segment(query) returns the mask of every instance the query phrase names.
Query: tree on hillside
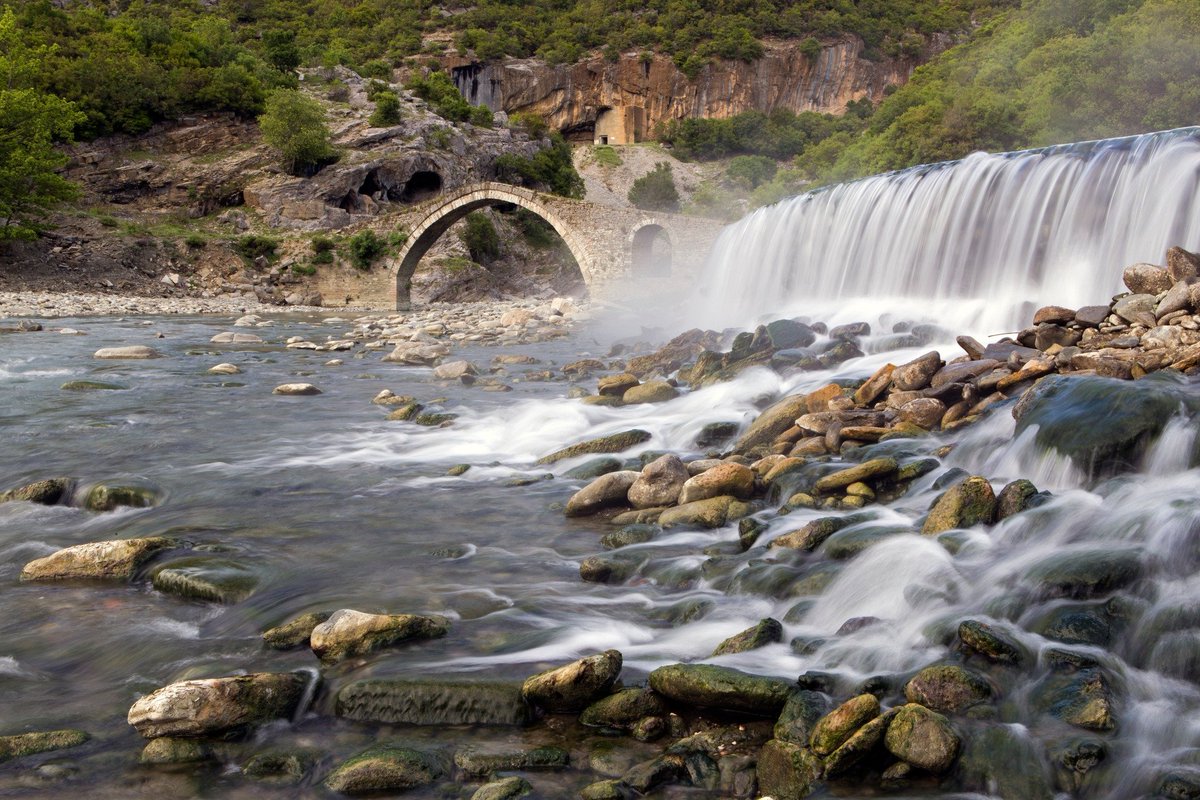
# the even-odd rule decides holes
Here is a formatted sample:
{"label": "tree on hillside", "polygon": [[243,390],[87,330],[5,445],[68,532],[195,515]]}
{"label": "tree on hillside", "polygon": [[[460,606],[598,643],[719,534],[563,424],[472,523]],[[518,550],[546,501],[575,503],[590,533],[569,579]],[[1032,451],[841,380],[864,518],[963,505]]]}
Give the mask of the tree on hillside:
{"label": "tree on hillside", "polygon": [[258,120],[265,141],[279,153],[288,172],[294,175],[310,176],[323,166],[336,160],[337,154],[330,142],[331,135],[325,120],[325,112],[320,103],[297,90],[283,89],[275,92],[267,100],[265,112]]}
{"label": "tree on hillside", "polygon": [[680,197],[675,185],[671,165],[666,162],[658,162],[652,171],[635,180],[627,195],[630,202],[637,207],[644,210],[679,211]]}
{"label": "tree on hillside", "polygon": [[0,240],[33,239],[44,227],[42,221],[48,209],[61,202],[77,197],[78,189],[56,172],[67,163],[67,157],[55,149],[54,142],[69,140],[74,126],[83,118],[70,102],[31,87],[37,67],[51,52],[45,47],[34,47],[23,41],[13,13],[10,9],[0,15]]}

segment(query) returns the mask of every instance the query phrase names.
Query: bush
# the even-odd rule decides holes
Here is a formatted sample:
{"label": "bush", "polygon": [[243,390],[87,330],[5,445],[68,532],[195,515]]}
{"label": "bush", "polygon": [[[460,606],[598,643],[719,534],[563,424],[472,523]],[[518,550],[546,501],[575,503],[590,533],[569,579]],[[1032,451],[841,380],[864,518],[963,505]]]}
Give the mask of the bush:
{"label": "bush", "polygon": [[533,139],[539,139],[545,137],[549,132],[549,128],[546,122],[541,116],[527,112],[516,112],[510,116],[510,127],[524,131]]}
{"label": "bush", "polygon": [[730,179],[742,184],[748,188],[753,189],[773,178],[777,169],[777,163],[772,159],[764,156],[750,155],[742,155],[732,159],[726,170],[726,174]]}
{"label": "bush", "polygon": [[396,249],[401,248],[408,240],[409,234],[406,230],[398,229],[393,231],[388,235],[387,240],[389,246]]}
{"label": "bush", "polygon": [[202,236],[197,234],[193,234],[186,237],[185,244],[189,249],[200,249],[205,247],[208,241]]}
{"label": "bush", "polygon": [[597,163],[607,167],[615,167],[620,166],[623,162],[619,155],[611,145],[599,145],[594,147],[593,154]]}
{"label": "bush", "polygon": [[375,108],[369,119],[369,125],[376,127],[384,127],[398,124],[401,120],[400,101],[397,95],[390,91],[380,91],[375,96]]}
{"label": "bush", "polygon": [[465,228],[460,235],[461,240],[468,250],[473,261],[482,264],[487,264],[496,259],[500,253],[500,240],[496,230],[489,217],[480,212],[473,212],[467,215]]}
{"label": "bush", "polygon": [[574,166],[570,147],[556,131],[551,136],[551,146],[540,151],[531,158],[527,158],[513,154],[502,155],[496,160],[495,167],[499,181],[542,188],[558,195],[580,199],[584,196],[585,188],[584,182]]}
{"label": "bush", "polygon": [[449,76],[441,70],[432,72],[428,76],[413,75],[406,84],[406,88],[430,104],[435,113],[452,122],[463,122],[472,118],[473,108],[460,93]]}
{"label": "bush", "polygon": [[279,153],[288,172],[295,175],[312,175],[322,166],[337,159],[330,141],[330,133],[325,121],[324,109],[319,103],[296,90],[278,90],[267,100],[265,113],[258,119],[265,141]]}
{"label": "bush", "polygon": [[296,275],[309,277],[313,276],[317,273],[317,269],[315,265],[311,263],[296,263],[290,266],[291,272]]}
{"label": "bush", "polygon": [[249,261],[253,261],[259,257],[274,258],[279,242],[275,239],[269,237],[253,234],[248,234],[237,239],[233,246],[234,251]]}
{"label": "bush", "polygon": [[487,128],[492,128],[494,123],[494,116],[492,111],[485,106],[472,106],[469,119],[472,124],[478,127]]}
{"label": "bush", "polygon": [[628,200],[638,208],[645,210],[657,210],[675,212],[679,210],[680,197],[674,183],[672,167],[666,162],[659,162],[652,171],[634,181],[628,193]]}
{"label": "bush", "polygon": [[387,248],[385,241],[372,230],[366,229],[352,236],[347,242],[351,262],[357,269],[365,271],[370,269],[377,259],[386,252]]}

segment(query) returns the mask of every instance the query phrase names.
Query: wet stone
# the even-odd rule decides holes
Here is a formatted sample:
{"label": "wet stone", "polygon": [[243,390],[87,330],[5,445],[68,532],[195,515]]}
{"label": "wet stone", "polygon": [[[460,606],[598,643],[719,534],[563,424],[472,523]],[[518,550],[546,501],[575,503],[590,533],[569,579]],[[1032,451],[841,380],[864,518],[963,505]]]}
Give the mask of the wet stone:
{"label": "wet stone", "polygon": [[324,662],[330,663],[406,642],[437,638],[445,635],[449,629],[449,622],[445,618],[405,614],[368,614],[347,608],[332,613],[327,620],[317,625],[311,632],[310,645],[314,653]]}
{"label": "wet stone", "polygon": [[40,480],[0,493],[0,503],[15,501],[30,502],[45,505],[55,505],[69,498],[69,494],[74,482],[69,477]]}
{"label": "wet stone", "polygon": [[817,755],[828,756],[848,740],[859,728],[880,715],[880,701],[872,694],[860,694],[842,704],[817,722],[812,731],[809,741],[810,746]]}
{"label": "wet stone", "polygon": [[920,705],[909,704],[899,708],[888,727],[884,739],[887,750],[900,759],[914,766],[936,774],[946,771],[954,762],[960,747],[960,740],[945,717]]}
{"label": "wet stone", "polygon": [[510,776],[483,785],[477,791],[471,795],[471,800],[513,800],[529,795],[532,791],[532,787],[527,780],[519,776]]}
{"label": "wet stone", "polygon": [[153,573],[151,580],[155,590],[182,598],[229,604],[237,603],[249,597],[258,586],[259,577],[255,570],[234,560],[203,556],[195,556],[165,563]]}
{"label": "wet stone", "polygon": [[659,694],[673,701],[694,706],[704,706],[761,715],[776,715],[783,707],[792,688],[792,684],[784,679],[753,675],[729,668],[699,664],[676,664],[657,668],[649,676],[650,686]]}
{"label": "wet stone", "polygon": [[958,636],[964,647],[982,656],[991,662],[1010,664],[1021,664],[1024,660],[1023,650],[1016,641],[990,624],[974,620],[966,620],[959,625]]}
{"label": "wet stone", "polygon": [[993,694],[991,687],[984,678],[957,665],[938,665],[925,668],[916,674],[905,686],[905,695],[910,703],[916,703],[936,711],[950,713],[961,713],[972,705],[989,701]]}
{"label": "wet stone", "polygon": [[631,430],[579,443],[555,452],[539,459],[538,464],[549,464],[567,458],[590,454],[622,452],[645,442],[651,438],[651,434],[647,431],[636,429]]}
{"label": "wet stone", "polygon": [[660,530],[657,525],[635,523],[623,527],[618,531],[606,534],[601,539],[599,544],[606,549],[614,549],[647,542],[652,540]]}
{"label": "wet stone", "polygon": [[527,679],[522,686],[522,694],[527,702],[553,713],[565,713],[584,709],[593,701],[607,694],[619,676],[622,668],[622,657],[619,651],[609,650],[602,653],[580,659],[566,665],[545,671]]}
{"label": "wet stone", "polygon": [[338,765],[326,779],[325,785],[334,792],[350,795],[365,795],[406,790],[431,784],[446,773],[445,767],[438,758],[422,752],[389,744],[376,745]]}
{"label": "wet stone", "polygon": [[1039,562],[1029,569],[1026,577],[1036,585],[1039,595],[1046,597],[1060,597],[1083,598],[1095,597],[1128,586],[1142,575],[1141,557],[1137,551],[1129,549],[1092,549],[1057,554]]}
{"label": "wet stone", "polygon": [[128,722],[145,738],[156,738],[166,736],[203,737],[243,730],[274,719],[289,718],[294,712],[310,680],[308,675],[300,673],[258,673],[248,675],[181,681],[162,688],[137,700],[128,713]]}
{"label": "wet stone", "polygon": [[820,760],[810,751],[796,744],[775,740],[771,740],[764,745],[759,754],[757,772],[760,792],[777,800],[800,800],[810,794],[821,773],[822,766]]}
{"label": "wet stone", "polygon": [[139,567],[157,553],[178,545],[175,540],[161,537],[146,538],[115,540],[82,544],[66,548],[43,558],[27,563],[21,573],[21,581],[93,580],[130,580]]}
{"label": "wet stone", "polygon": [[715,648],[712,655],[717,656],[745,652],[782,641],[783,630],[781,624],[775,619],[767,618],[748,629],[737,634],[725,640]]}
{"label": "wet stone", "polygon": [[632,688],[622,690],[597,701],[586,708],[580,716],[580,723],[592,727],[602,727],[622,729],[628,729],[643,719],[649,717],[659,717],[667,714],[667,708],[660,696],[649,688]]}
{"label": "wet stone", "polygon": [[265,644],[273,649],[286,650],[308,645],[312,631],[319,625],[330,618],[330,612],[311,612],[299,616],[279,626],[265,631],[262,635]]}
{"label": "wet stone", "polygon": [[536,769],[550,770],[565,769],[569,764],[569,753],[562,748],[550,746],[527,749],[516,749],[506,748],[500,745],[493,745],[466,748],[454,753],[454,764],[466,774],[473,776],[486,776],[495,772]]}
{"label": "wet stone", "polygon": [[264,783],[279,785],[293,785],[303,782],[320,760],[321,752],[314,750],[297,748],[290,750],[281,750],[259,753],[250,758],[242,767],[242,774],[248,779]]}
{"label": "wet stone", "polygon": [[169,737],[162,737],[151,740],[143,749],[139,759],[140,763],[147,765],[160,765],[193,763],[206,761],[212,758],[211,748],[204,742],[192,739]]}
{"label": "wet stone", "polygon": [[432,679],[381,679],[358,681],[345,686],[337,693],[336,714],[343,718],[360,721],[417,725],[463,725],[468,724],[514,726],[523,725],[531,719],[531,710],[522,696],[520,683],[493,681],[451,681]]}
{"label": "wet stone", "polygon": [[83,744],[90,739],[88,734],[80,730],[64,729],[60,730],[27,733],[0,737],[0,763],[11,759],[39,753],[72,748]]}

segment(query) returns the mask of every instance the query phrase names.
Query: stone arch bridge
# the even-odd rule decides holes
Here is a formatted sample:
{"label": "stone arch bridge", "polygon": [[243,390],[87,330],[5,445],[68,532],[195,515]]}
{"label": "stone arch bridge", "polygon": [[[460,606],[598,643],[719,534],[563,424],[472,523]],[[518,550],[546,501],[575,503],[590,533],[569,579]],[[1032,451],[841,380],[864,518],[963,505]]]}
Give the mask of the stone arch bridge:
{"label": "stone arch bridge", "polygon": [[620,278],[633,277],[681,279],[697,274],[724,223],[715,220],[668,213],[627,209],[570,199],[498,182],[481,182],[458,187],[427,203],[428,211],[412,231],[400,252],[393,258],[390,268],[396,279],[396,309],[404,310],[410,307],[410,281],[422,257],[453,224],[471,212],[489,206],[509,204],[524,208],[545,220],[562,237],[576,261],[591,293]]}

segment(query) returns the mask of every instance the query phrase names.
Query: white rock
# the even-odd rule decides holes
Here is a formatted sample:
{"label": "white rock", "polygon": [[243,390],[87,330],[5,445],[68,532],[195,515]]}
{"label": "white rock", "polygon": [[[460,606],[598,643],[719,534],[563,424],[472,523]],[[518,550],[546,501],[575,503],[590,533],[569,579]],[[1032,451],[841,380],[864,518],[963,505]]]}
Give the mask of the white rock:
{"label": "white rock", "polygon": [[321,390],[309,383],[291,383],[279,385],[273,390],[273,394],[284,395],[312,395],[321,394]]}
{"label": "white rock", "polygon": [[207,372],[211,374],[226,375],[240,374],[242,370],[234,364],[226,363],[221,363],[212,367]]}
{"label": "white rock", "polygon": [[148,359],[160,357],[160,353],[148,346],[141,345],[101,348],[94,353],[94,358],[101,359]]}

